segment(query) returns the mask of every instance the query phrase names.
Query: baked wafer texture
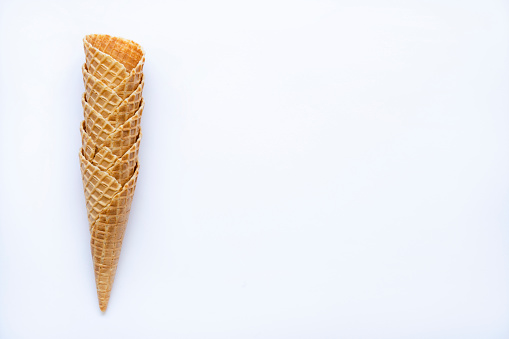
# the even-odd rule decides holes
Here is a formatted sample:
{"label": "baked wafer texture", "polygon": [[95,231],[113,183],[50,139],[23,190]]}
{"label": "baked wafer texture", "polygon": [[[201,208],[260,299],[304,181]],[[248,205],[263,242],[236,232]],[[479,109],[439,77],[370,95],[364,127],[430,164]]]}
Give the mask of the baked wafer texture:
{"label": "baked wafer texture", "polygon": [[85,130],[86,129],[84,120],[80,125],[80,131],[82,139],[82,147],[84,158],[90,161],[94,158],[96,150],[96,146],[92,139],[91,138]]}
{"label": "baked wafer texture", "polygon": [[121,249],[135,188],[138,175],[138,167],[136,167],[136,171],[118,194],[115,195],[107,208],[103,209],[90,229],[91,235],[91,246],[99,305],[102,311],[106,310],[120,255]]}
{"label": "baked wafer texture", "polygon": [[143,68],[145,60],[144,52],[138,44],[127,39],[95,34],[84,37],[85,63],[82,68],[85,91],[82,97],[84,120],[79,126],[82,139],[82,147],[79,154],[91,239],[91,246],[99,305],[102,311],[106,310],[110,296],[137,180],[139,168],[138,157],[142,133],[140,123],[144,107],[142,95],[144,85]]}
{"label": "baked wafer texture", "polygon": [[89,222],[95,222],[99,214],[104,209],[109,206],[115,195],[121,190],[122,186],[118,183],[117,179],[112,176],[107,172],[103,171],[98,167],[94,165],[86,159],[82,151],[80,154],[80,164],[83,182],[87,211],[88,212]]}
{"label": "baked wafer texture", "polygon": [[89,72],[84,64],[82,70],[85,88],[85,92],[83,98],[91,107],[105,118],[113,122],[115,126],[120,125],[136,112],[141,104],[143,87],[144,87],[143,74],[140,77],[140,81],[133,90],[129,92],[129,95],[125,96],[126,91],[119,93],[107,86],[104,82],[97,78]]}
{"label": "baked wafer texture", "polygon": [[137,89],[139,83],[141,82],[143,74],[143,69],[145,58],[143,57],[139,64],[130,72],[129,76],[125,79],[116,87],[115,86],[115,91],[119,96],[123,98],[127,98],[133,92]]}
{"label": "baked wafer texture", "polygon": [[101,78],[103,82],[111,88],[114,88],[127,78],[129,74],[125,68],[126,67],[109,55],[104,53],[95,47],[85,39],[84,42],[86,61],[85,65],[92,75],[93,75],[97,78]]}
{"label": "baked wafer texture", "polygon": [[93,34],[85,37],[84,42],[84,48],[86,59],[85,64],[94,76],[103,80],[109,87],[114,88],[123,82],[126,83],[132,82],[142,74],[145,60],[143,51],[137,43],[126,39],[104,35]]}
{"label": "baked wafer texture", "polygon": [[[127,72],[129,72],[139,64],[143,60],[144,52],[140,45],[130,40],[118,37],[114,37],[107,35],[93,34],[85,37],[85,40],[91,44],[94,47],[113,58],[124,66]],[[85,44],[85,50],[87,47]]]}
{"label": "baked wafer texture", "polygon": [[116,178],[120,185],[125,185],[130,179],[134,173],[137,167],[139,150],[141,138],[141,131],[136,141],[129,150],[125,152],[123,156],[115,161],[112,166],[108,168],[107,173]]}

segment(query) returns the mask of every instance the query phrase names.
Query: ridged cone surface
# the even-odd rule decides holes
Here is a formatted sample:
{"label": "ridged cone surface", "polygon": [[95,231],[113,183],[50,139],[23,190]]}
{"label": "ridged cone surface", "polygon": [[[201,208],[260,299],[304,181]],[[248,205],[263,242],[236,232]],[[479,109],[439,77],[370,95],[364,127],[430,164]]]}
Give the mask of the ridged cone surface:
{"label": "ridged cone surface", "polygon": [[86,61],[82,68],[85,91],[82,97],[82,104],[84,112],[84,120],[80,125],[82,147],[79,154],[91,239],[91,246],[99,305],[103,312],[107,308],[114,279],[139,171],[138,156],[141,138],[140,122],[144,107],[142,93],[144,85],[143,70],[145,59],[144,53],[139,45],[129,40],[103,35],[94,35],[84,37],[84,46]]}

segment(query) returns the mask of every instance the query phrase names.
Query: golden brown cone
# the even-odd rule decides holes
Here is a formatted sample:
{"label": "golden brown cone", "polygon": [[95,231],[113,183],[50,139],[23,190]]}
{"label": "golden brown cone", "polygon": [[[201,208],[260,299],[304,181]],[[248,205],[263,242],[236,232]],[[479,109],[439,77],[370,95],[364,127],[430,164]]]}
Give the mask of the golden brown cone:
{"label": "golden brown cone", "polygon": [[85,119],[80,126],[83,146],[80,152],[80,165],[82,172],[91,237],[91,246],[99,305],[102,311],[106,310],[120,254],[123,239],[138,175],[138,155],[141,137],[140,121],[144,107],[142,93],[144,85],[143,68],[145,60],[144,52],[138,44],[129,40],[105,35],[87,35],[84,39],[84,46],[86,61],[82,68],[85,92],[82,98]]}

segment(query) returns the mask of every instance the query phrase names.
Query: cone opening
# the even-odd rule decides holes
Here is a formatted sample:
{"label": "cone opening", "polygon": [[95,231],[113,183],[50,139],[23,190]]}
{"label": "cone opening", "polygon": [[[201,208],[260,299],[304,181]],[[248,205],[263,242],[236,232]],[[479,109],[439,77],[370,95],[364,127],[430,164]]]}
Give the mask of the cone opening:
{"label": "cone opening", "polygon": [[136,67],[143,57],[144,53],[140,45],[133,41],[118,37],[113,37],[108,35],[98,34],[93,34],[85,36],[85,40],[89,42],[94,47],[104,53],[109,55],[122,64],[123,64],[127,71],[129,72]]}

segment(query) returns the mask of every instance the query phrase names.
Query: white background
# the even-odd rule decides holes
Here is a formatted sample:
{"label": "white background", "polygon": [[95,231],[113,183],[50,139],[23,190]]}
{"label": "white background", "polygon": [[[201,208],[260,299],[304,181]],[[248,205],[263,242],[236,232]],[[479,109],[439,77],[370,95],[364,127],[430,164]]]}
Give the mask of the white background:
{"label": "white background", "polygon": [[[509,3],[505,1],[151,1],[1,1],[0,9],[0,339],[35,338],[210,338],[493,339],[509,338]],[[108,33],[137,41],[146,49],[146,79],[140,176],[109,307],[104,315],[99,311],[91,260],[87,219],[79,166],[83,50],[82,37],[90,33]]]}

